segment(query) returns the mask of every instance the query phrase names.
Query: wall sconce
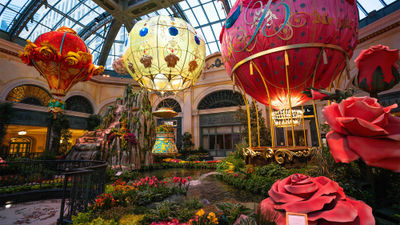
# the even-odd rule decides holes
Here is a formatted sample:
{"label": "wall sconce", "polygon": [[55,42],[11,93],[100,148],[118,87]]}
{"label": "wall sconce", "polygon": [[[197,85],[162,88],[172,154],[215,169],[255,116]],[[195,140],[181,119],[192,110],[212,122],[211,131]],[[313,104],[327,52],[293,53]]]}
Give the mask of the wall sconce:
{"label": "wall sconce", "polygon": [[22,130],[18,132],[19,133],[17,134],[22,136],[27,134],[28,133],[24,130]]}

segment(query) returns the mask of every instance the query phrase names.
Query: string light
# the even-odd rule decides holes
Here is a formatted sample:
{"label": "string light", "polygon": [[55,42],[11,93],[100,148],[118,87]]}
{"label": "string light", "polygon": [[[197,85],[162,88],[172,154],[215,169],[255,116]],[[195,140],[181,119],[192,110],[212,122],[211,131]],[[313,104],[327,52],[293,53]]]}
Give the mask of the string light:
{"label": "string light", "polygon": [[[293,122],[293,126],[298,126],[300,123],[303,116],[303,112],[300,110],[291,109],[293,110],[287,109],[283,109],[281,110],[272,112],[272,118],[274,123],[276,127],[288,127],[292,126],[292,122]],[[291,113],[292,110],[292,114]]]}

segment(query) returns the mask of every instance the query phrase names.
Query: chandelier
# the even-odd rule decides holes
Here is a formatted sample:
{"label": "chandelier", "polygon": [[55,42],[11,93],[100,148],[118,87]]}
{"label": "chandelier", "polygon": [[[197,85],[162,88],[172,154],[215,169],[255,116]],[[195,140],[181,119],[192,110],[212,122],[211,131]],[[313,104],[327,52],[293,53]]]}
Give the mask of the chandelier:
{"label": "chandelier", "polygon": [[283,110],[273,111],[272,114],[272,118],[275,125],[277,127],[283,128],[284,127],[298,126],[300,123],[303,116],[303,114],[302,110],[288,109],[281,109]]}
{"label": "chandelier", "polygon": [[182,19],[161,15],[137,22],[129,35],[129,39],[125,44],[126,50],[123,56],[123,61],[128,72],[141,86],[147,89],[160,92],[162,94],[166,92],[176,92],[184,90],[194,85],[198,79],[203,68],[205,57],[205,43],[203,39],[199,37],[194,28]]}

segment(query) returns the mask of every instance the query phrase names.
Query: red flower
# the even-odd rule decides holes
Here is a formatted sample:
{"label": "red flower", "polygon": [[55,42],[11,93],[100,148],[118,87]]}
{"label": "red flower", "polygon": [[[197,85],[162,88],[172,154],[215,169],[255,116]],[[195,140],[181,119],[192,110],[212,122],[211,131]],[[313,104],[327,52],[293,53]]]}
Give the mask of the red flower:
{"label": "red flower", "polygon": [[328,97],[328,95],[320,92],[313,89],[311,89],[312,100],[320,100],[326,98],[324,97]]}
{"label": "red flower", "polygon": [[191,180],[191,176],[188,176],[187,180],[188,179],[190,182]]}
{"label": "red flower", "polygon": [[334,103],[324,108],[323,113],[327,122],[333,130],[327,134],[327,140],[332,154],[336,162],[348,163],[361,157],[368,165],[380,167],[398,172],[400,172],[400,118],[392,116],[390,113],[391,109],[397,108],[397,104],[387,107],[382,107],[375,98],[365,97],[351,97],[344,100],[339,104]]}
{"label": "red flower", "polygon": [[[279,180],[273,184],[272,188],[268,192],[270,197],[261,202],[259,208],[261,214],[267,219],[272,220],[279,225],[286,225],[286,220],[285,216],[286,212],[300,213],[307,214],[308,218],[309,224],[324,224],[337,225],[341,224],[354,225],[374,225],[375,223],[371,208],[363,202],[348,198],[344,193],[342,188],[335,182],[326,177],[318,177],[314,178],[299,174],[294,174],[280,181]],[[275,213],[276,215],[271,218]]]}
{"label": "red flower", "polygon": [[181,182],[182,184],[186,184],[187,183],[187,179],[182,179]]}
{"label": "red flower", "polygon": [[359,71],[358,76],[358,84],[359,88],[367,92],[374,94],[390,89],[397,84],[400,80],[400,76],[396,62],[399,58],[399,50],[397,49],[391,50],[388,46],[379,45],[373,46],[366,50],[362,51],[355,61],[357,65]]}
{"label": "red flower", "polygon": [[174,183],[180,182],[181,180],[181,178],[179,177],[174,177],[173,180]]}

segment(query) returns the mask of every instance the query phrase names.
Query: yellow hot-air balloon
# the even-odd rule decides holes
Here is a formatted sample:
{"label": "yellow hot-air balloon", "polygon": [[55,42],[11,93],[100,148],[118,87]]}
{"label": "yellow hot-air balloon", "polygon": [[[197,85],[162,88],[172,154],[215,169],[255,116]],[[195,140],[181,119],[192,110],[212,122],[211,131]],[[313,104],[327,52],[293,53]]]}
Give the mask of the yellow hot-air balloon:
{"label": "yellow hot-air balloon", "polygon": [[[160,15],[137,22],[129,34],[129,38],[125,44],[126,50],[122,58],[126,68],[129,73],[143,88],[163,94],[168,92],[175,93],[189,88],[195,84],[199,77],[205,60],[205,42],[196,32],[194,28],[183,19]],[[168,155],[177,153],[177,149],[174,142],[171,146],[171,132],[161,132],[157,134],[157,140],[153,150],[153,154],[157,154]],[[174,113],[165,113],[173,110],[171,109],[163,109],[163,112],[155,112],[155,115],[161,115],[162,118],[167,118],[170,114],[173,118]],[[168,140],[168,145],[164,140]]]}

